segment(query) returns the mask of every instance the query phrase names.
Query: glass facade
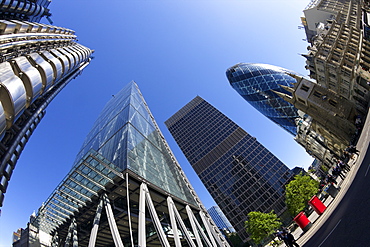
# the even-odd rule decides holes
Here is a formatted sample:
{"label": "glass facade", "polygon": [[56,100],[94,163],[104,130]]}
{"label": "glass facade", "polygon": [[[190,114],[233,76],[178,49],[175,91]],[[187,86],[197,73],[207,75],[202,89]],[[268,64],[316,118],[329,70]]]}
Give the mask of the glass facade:
{"label": "glass facade", "polygon": [[[212,224],[211,219],[204,208],[174,157],[147,106],[135,82],[131,82],[109,101],[101,113],[87,137],[70,171],[39,209],[36,215],[30,219],[29,229],[37,229],[45,233],[35,237],[38,242],[45,241],[44,246],[64,245],[83,246],[93,245],[98,247],[111,246],[143,246],[143,241],[149,246],[161,246],[163,242],[169,243],[165,246],[175,246],[174,221],[178,224],[177,228],[178,238],[182,246],[188,246],[188,242],[197,239],[197,243],[205,240],[204,235],[213,236],[220,246],[228,246],[216,228],[206,228],[207,221]],[[95,242],[90,239],[93,229],[97,230]],[[111,225],[116,224],[117,230],[113,232]],[[194,231],[203,232],[202,237]],[[96,218],[100,213],[102,216],[100,220]],[[164,236],[159,236],[162,229]],[[30,243],[35,240],[28,238]],[[105,203],[100,203],[103,198]],[[122,244],[116,244],[116,240]],[[98,208],[102,210],[99,214]]]}
{"label": "glass facade", "polygon": [[221,210],[218,206],[214,206],[207,210],[209,214],[210,215],[217,226],[218,228],[229,232],[235,232],[235,230],[229,221]]}
{"label": "glass facade", "polygon": [[168,129],[211,195],[244,240],[248,238],[244,228],[244,222],[249,212],[254,211],[269,212],[273,209],[279,216],[287,209],[284,200],[284,186],[291,178],[293,174],[285,165],[254,138],[242,129],[235,123],[203,99],[197,96],[165,122]]}
{"label": "glass facade", "polygon": [[296,127],[295,120],[298,116],[297,110],[291,103],[287,102],[278,96],[274,91],[282,92],[291,96],[291,93],[282,88],[280,85],[292,87],[296,80],[286,73],[295,74],[297,73],[276,66],[263,64],[247,63],[240,63],[233,66],[226,71],[226,75],[232,87],[247,101],[255,108],[271,120],[295,136],[297,132]]}
{"label": "glass facade", "polygon": [[172,157],[164,142],[164,139],[139,90],[135,82],[131,82],[109,101],[101,113],[87,137],[76,159],[76,164],[89,152],[93,151],[98,153],[121,170],[127,169],[155,185],[177,197],[190,203],[196,205],[194,199],[189,190],[182,176],[179,171],[178,165]]}

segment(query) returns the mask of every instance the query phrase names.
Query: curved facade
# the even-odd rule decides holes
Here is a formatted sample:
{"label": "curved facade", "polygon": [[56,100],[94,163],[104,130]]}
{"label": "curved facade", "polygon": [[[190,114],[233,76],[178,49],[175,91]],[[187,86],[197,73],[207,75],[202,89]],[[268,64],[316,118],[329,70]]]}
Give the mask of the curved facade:
{"label": "curved facade", "polygon": [[295,136],[297,132],[295,120],[298,116],[297,110],[291,103],[287,102],[278,96],[274,91],[282,92],[289,95],[291,94],[280,86],[281,85],[291,87],[297,81],[286,73],[297,74],[293,72],[273,65],[250,63],[239,63],[226,70],[226,74],[230,84],[239,94],[255,108],[271,120]]}
{"label": "curved facade", "polygon": [[27,142],[44,115],[46,107],[69,82],[80,74],[83,69],[90,63],[93,50],[77,43],[77,37],[73,30],[34,22],[15,20],[0,20],[0,147],[0,208],[2,205],[4,196],[17,161]]}

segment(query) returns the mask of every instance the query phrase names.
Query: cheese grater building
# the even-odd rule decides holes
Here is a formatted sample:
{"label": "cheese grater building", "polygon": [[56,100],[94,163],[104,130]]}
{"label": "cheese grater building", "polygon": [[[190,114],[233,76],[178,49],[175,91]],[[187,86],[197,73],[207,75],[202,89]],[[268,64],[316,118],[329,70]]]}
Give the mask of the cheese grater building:
{"label": "cheese grater building", "polygon": [[[146,104],[135,82],[131,82],[109,101],[94,124],[83,145],[70,172],[49,197],[30,222],[27,234],[23,237],[29,242],[37,242],[44,245],[107,246],[229,246],[199,200],[169,148]],[[17,246],[21,246],[22,238]]]}
{"label": "cheese grater building", "polygon": [[231,120],[203,99],[197,96],[166,121],[165,124],[199,177],[216,202],[244,241],[248,239],[244,226],[248,212],[252,211],[269,212],[273,210],[280,217],[285,213],[286,207],[284,200],[284,185],[292,178],[293,174],[282,162],[251,136]]}
{"label": "cheese grater building", "polygon": [[55,97],[72,79],[81,74],[82,71],[90,62],[93,51],[88,48],[77,43],[77,38],[74,31],[66,28],[37,23],[43,16],[49,16],[47,7],[50,1],[40,1],[14,0],[12,1],[1,1],[0,6],[0,18],[6,18],[6,20],[0,20],[0,207],[2,206],[7,187],[17,161],[21,153],[36,127],[45,114],[45,109]]}

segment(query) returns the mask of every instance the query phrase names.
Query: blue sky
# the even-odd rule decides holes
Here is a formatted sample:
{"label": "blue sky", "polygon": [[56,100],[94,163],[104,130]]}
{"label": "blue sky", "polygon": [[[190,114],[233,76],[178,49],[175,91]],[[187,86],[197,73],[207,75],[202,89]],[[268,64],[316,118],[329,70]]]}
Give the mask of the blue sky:
{"label": "blue sky", "polygon": [[309,1],[291,0],[138,0],[115,1],[81,0],[55,0],[50,5],[54,25],[75,30],[80,43],[95,50],[94,59],[81,75],[71,82],[54,100],[47,109],[45,116],[29,141],[18,162],[6,193],[0,221],[0,247],[11,246],[11,233],[21,227],[25,228],[31,214],[38,209],[68,172],[83,141],[106,102],[125,85],[132,80],[136,81],[160,128],[175,155],[206,208],[213,206],[213,201],[164,125],[166,120],[198,94],[234,121],[265,146],[290,168],[297,166],[308,168],[312,160],[287,132],[266,118],[252,107],[230,87],[225,75],[226,69],[239,62],[254,62],[271,64],[282,67],[307,75],[304,58],[298,54],[307,53],[304,29],[298,29],[303,10]]}

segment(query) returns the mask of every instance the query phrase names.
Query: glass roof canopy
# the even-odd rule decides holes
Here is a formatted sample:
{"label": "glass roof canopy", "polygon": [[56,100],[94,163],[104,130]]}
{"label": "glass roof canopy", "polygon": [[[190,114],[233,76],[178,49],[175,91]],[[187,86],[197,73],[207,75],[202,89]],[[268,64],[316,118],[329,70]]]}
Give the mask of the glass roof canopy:
{"label": "glass roof canopy", "polygon": [[114,178],[118,176],[123,179],[122,170],[104,158],[95,151],[91,150],[85,156],[76,166],[75,165],[53,192],[44,204],[40,208],[33,223],[32,224],[39,227],[43,231],[50,234],[60,225],[69,219],[69,217],[79,210],[79,208],[86,206],[87,202],[91,201],[93,196],[98,196],[100,190],[104,190],[106,184],[113,183]]}

